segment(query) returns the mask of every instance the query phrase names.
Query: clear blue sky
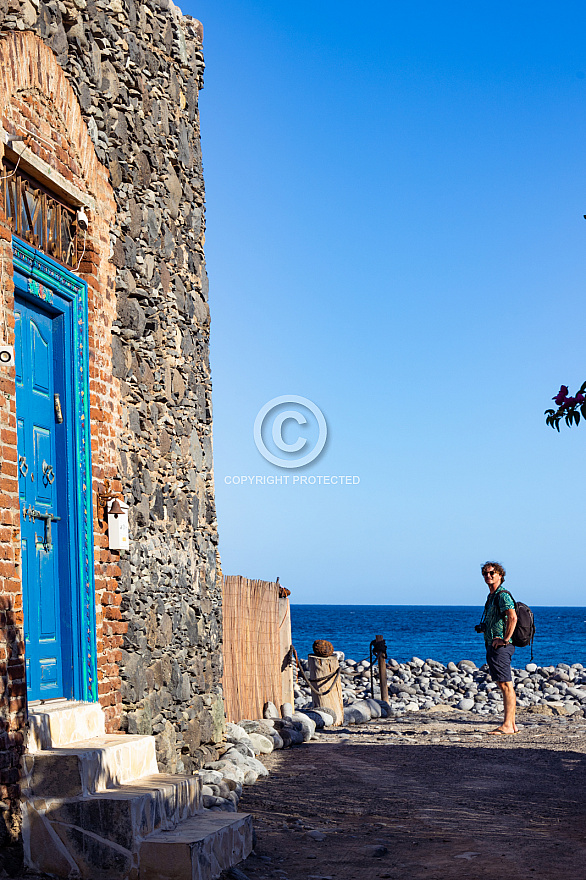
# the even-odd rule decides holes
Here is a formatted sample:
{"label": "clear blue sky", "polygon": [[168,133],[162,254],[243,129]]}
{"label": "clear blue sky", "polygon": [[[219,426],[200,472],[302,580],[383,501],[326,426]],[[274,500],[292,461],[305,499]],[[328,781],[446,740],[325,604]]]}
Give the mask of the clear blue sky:
{"label": "clear blue sky", "polygon": [[[207,208],[206,249],[210,282],[216,492],[223,572],[281,581],[292,590],[292,600],[299,603],[482,604],[485,591],[478,564],[489,558],[504,562],[513,593],[531,604],[584,605],[586,506],[586,426],[554,433],[542,416],[562,381],[573,391],[586,377],[584,322],[586,282],[586,10],[582,4],[431,2],[287,2],[283,0],[192,0],[181,9],[203,21],[206,79],[200,102]],[[253,439],[254,418],[267,400],[289,394],[307,397],[322,409],[329,427],[328,443],[318,460],[298,470],[281,470],[260,456]],[[359,485],[291,485],[293,475],[359,475]],[[231,475],[288,475],[289,485],[227,485]],[[311,429],[289,422],[282,436],[290,442]]]}

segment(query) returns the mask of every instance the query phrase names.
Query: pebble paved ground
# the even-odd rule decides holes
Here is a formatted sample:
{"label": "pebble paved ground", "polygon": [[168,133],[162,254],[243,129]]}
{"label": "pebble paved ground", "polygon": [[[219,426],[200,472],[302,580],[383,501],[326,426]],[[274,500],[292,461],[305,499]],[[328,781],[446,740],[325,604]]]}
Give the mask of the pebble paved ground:
{"label": "pebble paved ground", "polygon": [[496,880],[507,876],[520,880],[565,880],[586,878],[586,720],[523,714],[518,719],[522,728],[517,736],[487,736],[496,725],[455,709],[405,715],[400,720],[384,719],[359,726],[318,733],[316,740],[286,751],[277,751],[264,759],[272,774],[245,788],[239,809],[253,813],[257,835],[255,853],[238,867],[250,880],[363,880],[368,877],[401,880]]}

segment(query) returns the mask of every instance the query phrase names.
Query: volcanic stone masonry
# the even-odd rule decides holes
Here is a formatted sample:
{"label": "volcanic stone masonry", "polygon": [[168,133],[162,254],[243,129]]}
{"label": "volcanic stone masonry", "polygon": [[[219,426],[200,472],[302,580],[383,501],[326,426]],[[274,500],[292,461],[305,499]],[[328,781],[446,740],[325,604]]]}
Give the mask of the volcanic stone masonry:
{"label": "volcanic stone masonry", "polygon": [[116,266],[117,317],[112,332],[113,371],[121,386],[122,426],[119,447],[119,476],[130,511],[131,548],[121,559],[118,592],[103,623],[106,631],[120,635],[117,649],[100,658],[100,703],[109,710],[109,728],[156,735],[159,767],[168,772],[189,772],[214,759],[223,728],[221,629],[221,593],[212,463],[212,421],[209,340],[208,284],[204,260],[204,191],[197,96],[203,85],[202,25],[166,0],[49,0],[0,0],[0,31],[33,31],[54,53],[78,98],[98,159],[108,168],[118,210],[110,231],[111,262]]}

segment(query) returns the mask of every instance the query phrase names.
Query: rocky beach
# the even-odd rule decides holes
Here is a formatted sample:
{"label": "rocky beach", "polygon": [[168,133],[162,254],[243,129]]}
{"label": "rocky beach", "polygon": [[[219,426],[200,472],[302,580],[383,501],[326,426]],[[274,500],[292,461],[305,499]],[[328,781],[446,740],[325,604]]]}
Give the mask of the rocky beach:
{"label": "rocky beach", "polygon": [[[474,662],[466,659],[444,665],[438,661],[415,657],[405,664],[390,658],[387,663],[389,705],[382,708],[393,714],[417,711],[442,703],[482,715],[498,714],[502,709],[502,700],[498,687],[491,679],[486,664],[478,668]],[[546,714],[549,709],[567,715],[584,712],[586,708],[586,668],[580,663],[541,667],[534,663],[527,663],[523,668],[513,669],[518,708],[541,707]],[[337,651],[341,672],[342,692],[346,709],[359,708],[356,704],[371,696],[369,660],[356,661]],[[300,710],[311,707],[310,688],[300,679],[295,692],[295,707]],[[378,682],[378,668],[374,667],[374,697],[380,700],[380,688]],[[345,716],[346,723],[352,723],[352,712],[348,711]],[[307,661],[300,660],[304,670],[308,669]]]}
{"label": "rocky beach", "polygon": [[[502,712],[502,698],[497,685],[491,680],[487,666],[477,667],[470,659],[444,664],[438,661],[414,657],[407,664],[391,659],[387,661],[389,701],[381,701],[377,666],[373,671],[375,697],[371,698],[369,661],[346,658],[342,652],[336,652],[339,661],[344,707],[344,727],[383,720],[406,721],[452,713],[456,724],[466,716],[488,721]],[[299,745],[316,738],[318,731],[342,732],[333,726],[333,715],[326,709],[313,708],[310,689],[300,674],[294,689],[296,703],[278,708],[268,703],[262,719],[241,719],[237,724],[228,722],[219,760],[207,764],[200,772],[204,786],[204,806],[209,809],[236,811],[245,785],[252,784],[269,773],[263,759],[274,751]],[[513,669],[518,711],[535,725],[540,722],[539,716],[556,716],[563,723],[571,719],[577,723],[586,716],[586,670],[581,663],[542,667],[530,662],[523,669]],[[307,673],[309,661],[300,659],[300,665]],[[424,730],[423,737],[433,736],[432,730]],[[453,737],[458,731],[448,729],[448,734]]]}
{"label": "rocky beach", "polygon": [[213,784],[205,788],[205,804],[212,809],[237,809],[253,813],[257,837],[255,849],[245,862],[225,875],[225,880],[357,880],[366,874],[390,880],[490,880],[503,871],[524,879],[559,880],[581,875],[586,857],[583,829],[586,816],[586,672],[581,663],[542,667],[531,663],[513,672],[518,696],[518,735],[491,736],[503,704],[485,669],[465,660],[446,664],[414,657],[408,664],[388,660],[389,702],[382,701],[375,685],[375,699],[370,696],[370,664],[339,656],[344,700],[344,725],[335,728],[327,710],[312,708],[309,690],[301,677],[295,689],[295,706],[282,706],[283,718],[270,703],[265,708],[266,718],[228,724],[223,756],[201,774],[234,774],[239,780],[228,803]]}
{"label": "rocky beach", "polygon": [[518,697],[518,735],[492,736],[502,704],[486,670],[466,660],[445,664],[415,657],[407,663],[387,662],[389,702],[381,701],[375,674],[375,698],[370,697],[370,669],[367,660],[355,661],[338,653],[344,705],[344,725],[335,728],[330,712],[312,707],[310,693],[300,675],[295,690],[295,705],[265,705],[264,718],[228,722],[218,758],[199,771],[205,810],[252,813],[257,836],[255,849],[245,862],[227,872],[223,880],[358,880],[366,873],[391,880],[464,880],[494,880],[496,867],[525,880],[565,880],[570,876],[582,876],[586,855],[583,831],[586,814],[586,671],[580,663],[543,667],[532,664],[513,670]]}

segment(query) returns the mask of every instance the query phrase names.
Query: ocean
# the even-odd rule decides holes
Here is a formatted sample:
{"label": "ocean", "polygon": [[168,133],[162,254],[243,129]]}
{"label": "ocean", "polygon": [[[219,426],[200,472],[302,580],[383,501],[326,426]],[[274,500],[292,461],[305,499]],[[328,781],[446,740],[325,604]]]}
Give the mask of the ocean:
{"label": "ocean", "polygon": [[[335,650],[344,651],[346,656],[357,661],[369,657],[369,646],[376,634],[382,634],[386,640],[388,657],[403,663],[415,656],[423,659],[430,658],[444,663],[468,659],[480,666],[485,660],[483,636],[474,630],[482,615],[483,606],[409,606],[311,605],[291,604],[292,642],[300,657],[306,658],[316,638],[332,641]],[[532,607],[535,616],[536,632],[533,649],[534,661],[541,666],[556,665],[560,662],[586,664],[586,607],[548,607]],[[512,666],[520,668],[530,661],[531,648],[516,648]]]}

